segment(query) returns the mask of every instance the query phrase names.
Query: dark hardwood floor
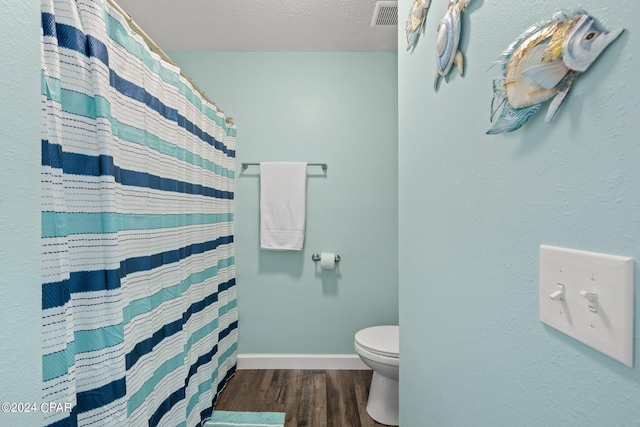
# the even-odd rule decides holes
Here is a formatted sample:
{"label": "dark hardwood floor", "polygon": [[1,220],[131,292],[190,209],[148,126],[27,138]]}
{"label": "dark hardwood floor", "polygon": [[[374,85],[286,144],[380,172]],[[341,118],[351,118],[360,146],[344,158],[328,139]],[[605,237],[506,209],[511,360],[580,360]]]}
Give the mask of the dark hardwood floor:
{"label": "dark hardwood floor", "polygon": [[214,409],[233,411],[266,411],[286,413],[285,427],[362,427],[383,426],[369,417],[366,411],[366,406],[372,371],[362,370],[238,370],[222,392]]}

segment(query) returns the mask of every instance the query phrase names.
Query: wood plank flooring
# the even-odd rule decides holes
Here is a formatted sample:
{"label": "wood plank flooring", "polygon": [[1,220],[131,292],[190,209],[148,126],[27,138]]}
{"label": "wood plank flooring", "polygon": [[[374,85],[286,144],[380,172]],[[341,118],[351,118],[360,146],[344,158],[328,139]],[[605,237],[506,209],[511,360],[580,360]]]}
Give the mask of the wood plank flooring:
{"label": "wood plank flooring", "polygon": [[266,411],[286,413],[285,427],[364,427],[383,426],[369,417],[366,411],[366,405],[372,373],[367,370],[238,370],[222,392],[214,409],[233,411]]}

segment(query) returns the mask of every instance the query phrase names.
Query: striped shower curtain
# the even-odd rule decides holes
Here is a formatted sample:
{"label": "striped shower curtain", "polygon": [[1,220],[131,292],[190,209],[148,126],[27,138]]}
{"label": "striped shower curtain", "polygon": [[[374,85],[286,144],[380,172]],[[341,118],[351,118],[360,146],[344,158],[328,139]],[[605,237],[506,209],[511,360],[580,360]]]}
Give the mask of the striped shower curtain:
{"label": "striped shower curtain", "polygon": [[43,401],[53,409],[44,414],[46,426],[196,426],[211,413],[212,402],[236,368],[237,327],[233,228],[234,204],[235,128],[182,77],[178,69],[151,53],[142,39],[131,31],[124,18],[103,0],[42,0],[42,237]]}

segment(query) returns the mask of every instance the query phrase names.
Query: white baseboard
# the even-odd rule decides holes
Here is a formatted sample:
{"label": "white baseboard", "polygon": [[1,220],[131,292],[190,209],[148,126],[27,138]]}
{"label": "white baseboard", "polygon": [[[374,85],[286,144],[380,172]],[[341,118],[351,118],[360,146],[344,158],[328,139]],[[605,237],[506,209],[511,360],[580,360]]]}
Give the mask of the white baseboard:
{"label": "white baseboard", "polygon": [[260,369],[308,369],[329,370],[369,370],[370,368],[365,365],[357,354],[317,354],[313,355],[303,354],[238,354],[237,359],[237,370]]}

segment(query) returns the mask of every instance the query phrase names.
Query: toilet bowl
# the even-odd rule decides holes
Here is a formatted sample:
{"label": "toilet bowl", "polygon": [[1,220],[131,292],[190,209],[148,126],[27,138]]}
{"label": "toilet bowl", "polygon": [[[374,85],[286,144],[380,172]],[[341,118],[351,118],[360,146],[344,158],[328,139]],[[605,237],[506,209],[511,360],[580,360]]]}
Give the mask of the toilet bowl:
{"label": "toilet bowl", "polygon": [[373,375],[366,409],[369,416],[379,423],[394,426],[399,426],[399,326],[374,326],[359,331],[355,334],[354,343],[354,348],[364,363],[373,370]]}

